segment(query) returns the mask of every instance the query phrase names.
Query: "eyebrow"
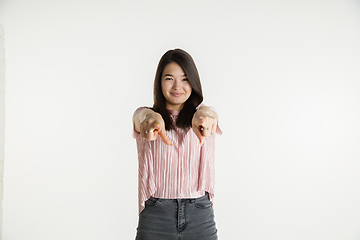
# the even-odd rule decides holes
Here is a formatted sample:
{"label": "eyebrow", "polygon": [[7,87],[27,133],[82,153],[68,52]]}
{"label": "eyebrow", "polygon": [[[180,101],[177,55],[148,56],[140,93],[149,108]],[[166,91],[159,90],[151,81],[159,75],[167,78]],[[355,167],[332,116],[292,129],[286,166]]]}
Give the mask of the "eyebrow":
{"label": "eyebrow", "polygon": [[[173,75],[169,74],[165,74],[164,77],[169,76],[173,77]],[[182,76],[186,77],[186,74],[182,75]]]}

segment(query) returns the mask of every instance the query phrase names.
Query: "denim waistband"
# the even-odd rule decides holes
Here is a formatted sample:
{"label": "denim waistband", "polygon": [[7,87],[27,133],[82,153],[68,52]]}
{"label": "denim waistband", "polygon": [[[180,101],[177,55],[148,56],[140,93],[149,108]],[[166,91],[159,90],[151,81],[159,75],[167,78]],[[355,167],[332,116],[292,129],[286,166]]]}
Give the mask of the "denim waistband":
{"label": "denim waistband", "polygon": [[174,199],[160,198],[156,198],[151,196],[150,199],[159,201],[164,202],[162,201],[167,201],[184,202],[196,202],[194,201],[199,200],[209,198],[209,196],[208,192],[205,192],[205,195],[197,198],[180,198]]}

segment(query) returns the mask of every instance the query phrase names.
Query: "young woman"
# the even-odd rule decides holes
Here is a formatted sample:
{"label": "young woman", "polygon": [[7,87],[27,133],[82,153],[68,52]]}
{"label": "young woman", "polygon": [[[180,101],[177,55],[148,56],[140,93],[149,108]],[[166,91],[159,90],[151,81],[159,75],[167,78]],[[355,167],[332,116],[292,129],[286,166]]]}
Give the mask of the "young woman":
{"label": "young woman", "polygon": [[180,49],[168,50],[161,58],[156,72],[154,84],[154,103],[152,108],[142,107],[138,108],[133,115],[134,131],[133,135],[137,143],[139,166],[138,192],[139,210],[139,219],[136,240],[213,240],[217,239],[217,232],[214,220],[212,205],[214,194],[214,149],[215,133],[222,134],[218,124],[218,117],[214,109],[201,104],[203,97],[199,75],[192,57],[186,52]]}

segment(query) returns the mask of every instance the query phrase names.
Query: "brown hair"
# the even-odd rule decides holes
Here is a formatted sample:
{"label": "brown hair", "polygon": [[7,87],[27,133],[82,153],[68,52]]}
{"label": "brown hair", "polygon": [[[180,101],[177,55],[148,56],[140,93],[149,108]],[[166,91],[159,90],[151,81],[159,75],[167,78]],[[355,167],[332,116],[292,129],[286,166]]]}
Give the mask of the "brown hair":
{"label": "brown hair", "polygon": [[189,82],[192,88],[192,91],[190,96],[184,104],[179,114],[176,122],[176,126],[182,128],[186,128],[191,126],[193,114],[196,112],[196,108],[203,100],[202,89],[199,75],[194,61],[190,55],[185,51],[181,49],[174,49],[166,52],[161,58],[159,62],[155,76],[154,85],[154,101],[153,110],[161,114],[164,121],[166,130],[174,129],[174,127],[170,118],[169,112],[166,108],[165,98],[162,92],[161,83],[161,77],[164,69],[167,64],[174,62],[180,65],[186,75]]}

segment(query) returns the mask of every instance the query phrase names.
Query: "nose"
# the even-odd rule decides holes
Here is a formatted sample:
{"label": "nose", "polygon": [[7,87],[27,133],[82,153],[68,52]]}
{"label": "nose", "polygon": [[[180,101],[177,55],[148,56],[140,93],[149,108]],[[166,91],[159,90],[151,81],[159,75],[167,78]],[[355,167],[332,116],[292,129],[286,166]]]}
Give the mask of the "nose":
{"label": "nose", "polygon": [[173,83],[173,89],[180,89],[181,87],[182,82],[178,80],[175,80]]}

